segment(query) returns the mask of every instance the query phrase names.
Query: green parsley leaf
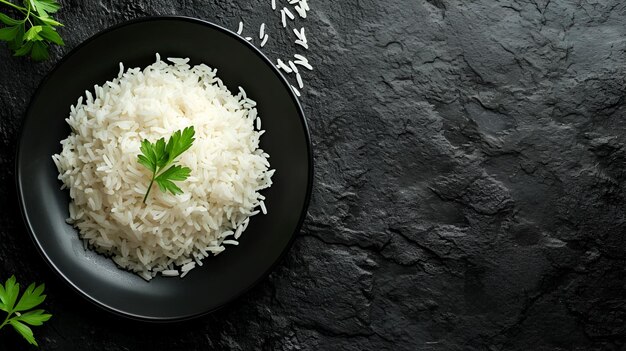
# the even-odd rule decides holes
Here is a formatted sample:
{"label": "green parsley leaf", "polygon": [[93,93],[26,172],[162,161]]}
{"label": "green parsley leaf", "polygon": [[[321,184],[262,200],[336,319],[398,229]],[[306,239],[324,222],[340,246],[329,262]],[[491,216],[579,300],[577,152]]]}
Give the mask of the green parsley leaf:
{"label": "green parsley leaf", "polygon": [[60,6],[56,1],[52,0],[31,0],[32,5],[36,8],[37,12],[42,13],[46,13],[51,14],[57,12],[60,8]]}
{"label": "green parsley leaf", "polygon": [[155,179],[160,189],[164,192],[170,191],[174,195],[182,194],[184,192],[172,181],[183,181],[187,179],[191,173],[191,169],[187,167],[183,167],[176,165],[171,167],[162,173]]}
{"label": "green parsley leaf", "polygon": [[49,41],[58,45],[64,46],[64,42],[63,40],[53,27],[43,27],[40,33],[40,36]]}
{"label": "green parsley leaf", "polygon": [[18,30],[13,41],[8,44],[10,48],[14,51],[18,50],[23,44],[24,40],[25,30],[25,25],[24,23],[17,25],[18,29]]}
{"label": "green parsley leaf", "polygon": [[15,13],[20,13],[24,16],[22,20],[15,19],[3,13],[0,13],[0,22],[7,26],[0,29],[0,41],[8,42],[9,48],[14,52],[14,56],[23,56],[30,55],[33,60],[37,61],[46,60],[49,56],[49,44],[54,44],[63,46],[64,42],[54,28],[63,25],[48,15],[57,12],[60,8],[60,4],[55,0],[23,0],[23,6],[19,6],[9,0],[0,0],[0,4],[3,4],[12,8]]}
{"label": "green parsley leaf", "polygon": [[48,58],[49,56],[48,50],[46,44],[40,41],[38,41],[33,43],[33,45],[31,53],[31,58],[36,61],[42,61]]}
{"label": "green parsley leaf", "polygon": [[31,41],[39,40],[43,39],[40,35],[39,37],[39,32],[41,32],[43,28],[42,26],[32,26],[25,34],[24,40]]}
{"label": "green parsley leaf", "polygon": [[42,303],[46,297],[43,293],[45,286],[44,284],[37,286],[33,283],[28,286],[18,301],[19,293],[19,286],[14,276],[8,279],[4,285],[0,284],[0,309],[8,314],[0,325],[0,329],[9,324],[30,343],[37,346],[32,330],[26,324],[34,326],[39,326],[50,319],[53,315],[45,313],[42,309],[27,311]]}
{"label": "green parsley leaf", "polygon": [[19,28],[18,26],[14,26],[10,27],[7,27],[0,29],[0,40],[5,41],[10,41],[14,39],[18,32]]}
{"label": "green parsley leaf", "polygon": [[168,142],[166,147],[166,151],[169,155],[169,163],[191,147],[194,140],[195,131],[193,127],[188,127],[181,131],[176,131],[171,137]]}
{"label": "green parsley leaf", "polygon": [[43,23],[48,25],[52,27],[64,26],[63,24],[57,21],[50,17],[46,16],[42,16],[37,19],[39,20]]}
{"label": "green parsley leaf", "polygon": [[4,290],[2,295],[0,295],[0,300],[2,300],[3,304],[7,311],[13,311],[14,306],[17,299],[19,295],[19,285],[16,281],[16,278],[13,276],[7,280],[4,286]]}
{"label": "green parsley leaf", "polygon": [[163,138],[162,138],[158,140],[154,146],[154,152],[156,156],[155,163],[158,168],[163,168],[168,163],[169,159],[169,152],[166,151],[166,146],[165,142]]}
{"label": "green parsley leaf", "polygon": [[159,175],[156,179],[168,179],[174,181],[182,181],[188,178],[191,172],[191,169],[187,167],[183,167],[176,165],[171,167]]}
{"label": "green parsley leaf", "polygon": [[47,295],[41,295],[45,287],[44,283],[35,288],[35,283],[29,285],[27,289],[24,292],[21,298],[13,310],[18,311],[23,311],[28,310],[42,303],[45,299]]}
{"label": "green parsley leaf", "polygon": [[33,43],[31,42],[25,42],[19,49],[15,51],[14,56],[24,56],[28,54],[31,50],[33,46]]}
{"label": "green parsley leaf", "polygon": [[0,13],[0,22],[1,22],[9,26],[14,26],[20,24],[21,22],[10,17],[4,14]]}
{"label": "green parsley leaf", "polygon": [[138,162],[147,168],[152,172],[155,172],[156,168],[156,163],[149,159],[148,158],[147,156],[143,155],[138,155]]}
{"label": "green parsley leaf", "polygon": [[22,323],[16,319],[13,319],[9,321],[9,322],[17,332],[19,332],[29,343],[33,345],[38,346],[37,342],[35,341],[33,333],[31,329],[26,325]]}
{"label": "green parsley leaf", "polygon": [[43,324],[43,322],[47,321],[53,316],[50,314],[46,314],[44,310],[38,309],[40,310],[35,310],[19,315],[16,319],[27,324],[34,326],[39,326]]}
{"label": "green parsley leaf", "polygon": [[156,181],[159,187],[162,192],[166,192],[169,191],[174,195],[182,194],[183,192],[176,184],[171,181],[167,179],[158,179],[154,180]]}
{"label": "green parsley leaf", "polygon": [[155,180],[161,191],[167,193],[168,191],[174,195],[182,194],[184,192],[173,182],[186,180],[189,176],[191,172],[191,168],[172,165],[177,158],[191,147],[194,141],[195,131],[193,126],[174,132],[167,142],[162,138],[153,143],[145,139],[141,143],[140,149],[141,154],[137,156],[137,161],[151,172],[152,176],[143,200],[144,204],[145,203]]}
{"label": "green parsley leaf", "polygon": [[0,283],[0,310],[7,312],[9,311],[9,309],[5,302],[5,298],[6,294],[3,284]]}

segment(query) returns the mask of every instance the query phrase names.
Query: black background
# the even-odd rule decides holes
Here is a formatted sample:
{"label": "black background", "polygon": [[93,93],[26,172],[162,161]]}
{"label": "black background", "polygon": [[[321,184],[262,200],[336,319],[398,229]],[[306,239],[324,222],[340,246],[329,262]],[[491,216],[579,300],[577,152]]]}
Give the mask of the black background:
{"label": "black background", "polygon": [[[360,0],[313,2],[308,18],[295,24],[306,27],[311,49],[305,52],[293,44],[293,33],[280,29],[278,12],[272,12],[268,1],[202,1],[198,0],[90,1],[64,1],[58,17],[67,26],[60,30],[68,46],[54,51],[51,61],[40,64],[12,57],[4,46],[0,51],[0,208],[0,278],[15,274],[21,283],[46,282],[48,297],[44,305],[55,317],[34,332],[43,350],[204,350],[208,349],[319,350],[619,350],[626,340],[625,144],[626,36],[626,5],[618,0],[455,1],[451,0],[378,1]],[[40,259],[24,228],[17,207],[14,180],[14,154],[22,116],[37,85],[61,55],[101,29],[128,19],[158,14],[196,16],[236,30],[240,18],[246,23],[244,35],[257,38],[260,22],[267,22],[271,38],[264,50],[270,57],[288,59],[294,53],[305,53],[316,69],[306,75],[302,102],[309,121],[315,150],[316,180],[309,216],[293,248],[272,275],[235,304],[211,315],[193,321],[171,325],[153,325],[124,320],[97,309],[65,286]],[[0,331],[0,350],[27,350],[26,343],[7,328]]]}

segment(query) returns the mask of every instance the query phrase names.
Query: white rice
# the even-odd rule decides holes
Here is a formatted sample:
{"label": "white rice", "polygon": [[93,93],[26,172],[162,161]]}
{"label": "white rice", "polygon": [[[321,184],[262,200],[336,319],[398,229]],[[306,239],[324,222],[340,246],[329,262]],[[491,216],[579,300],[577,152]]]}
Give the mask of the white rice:
{"label": "white rice", "polygon": [[294,58],[296,59],[296,63],[301,62],[308,62],[308,60],[305,56],[298,54],[294,54]]}
{"label": "white rice", "polygon": [[277,59],[277,67],[282,69],[287,73],[292,73],[293,71],[290,67],[285,64],[281,59]]}
{"label": "white rice", "polygon": [[171,277],[176,276],[178,276],[180,274],[178,270],[164,270],[161,272],[163,276]]}
{"label": "white rice", "polygon": [[298,30],[294,28],[293,31],[297,38],[299,38],[294,42],[297,44],[302,46],[306,49],[308,49],[308,44],[306,36],[304,27],[302,27],[299,32]]}
{"label": "white rice", "polygon": [[295,18],[295,17],[291,11],[287,8],[285,8],[287,7],[283,8],[284,12],[289,18],[289,19],[294,20]]}
{"label": "white rice", "polygon": [[293,61],[288,61],[289,66],[294,73],[298,73],[298,69],[295,65]]}
{"label": "white rice", "polygon": [[298,89],[292,85],[291,87],[294,92],[296,96],[300,97],[301,95]]}
{"label": "white rice", "polygon": [[310,70],[313,70],[313,68],[309,63],[307,58],[301,55],[295,53],[294,58],[297,59],[293,62],[297,65],[303,66],[304,67]]}
{"label": "white rice", "polygon": [[305,33],[305,28],[303,27],[301,27],[300,32],[299,38],[304,42],[308,42],[307,41]]}
{"label": "white rice", "polygon": [[[249,224],[250,218],[246,218],[242,224],[242,227],[240,232],[239,233],[240,236],[242,232],[246,230]],[[235,235],[235,239],[237,239],[240,237],[237,235]]]}
{"label": "white rice", "polygon": [[260,27],[259,38],[259,39],[263,39],[265,35],[265,23],[262,23]]}
{"label": "white rice", "polygon": [[269,37],[267,33],[266,33],[260,45],[261,47],[265,47],[264,46],[267,42]]}
{"label": "white rice", "polygon": [[181,267],[181,271],[184,273],[185,272],[187,272],[195,268],[195,262],[189,262]]}
{"label": "white rice", "polygon": [[296,5],[294,8],[301,18],[306,18],[307,16],[306,10],[300,5]]}
{"label": "white rice", "polygon": [[[169,58],[173,65],[160,60],[157,53],[157,61],[144,69],[134,68],[124,71],[122,65],[119,77],[94,88],[95,95],[88,92],[71,109],[67,122],[73,131],[62,143],[62,151],[52,157],[59,172],[59,178],[71,196],[68,222],[77,227],[85,244],[99,252],[111,256],[116,264],[149,280],[159,272],[164,276],[184,276],[211,254],[218,254],[225,250],[224,243],[236,245],[225,238],[233,234],[237,240],[249,223],[249,217],[258,213],[257,206],[265,213],[263,198],[258,191],[271,186],[274,170],[269,170],[268,154],[259,149],[259,140],[264,131],[255,129],[261,125],[254,102],[242,91],[234,96],[216,75],[217,71],[203,64],[191,67],[188,59]],[[177,159],[177,164],[191,168],[191,175],[187,180],[175,183],[185,192],[179,195],[163,193],[155,184],[148,197],[147,204],[142,202],[150,177],[150,172],[136,161],[142,139],[153,142],[162,137],[168,139],[172,133],[192,125],[196,132],[194,145]]]}
{"label": "white rice", "polygon": [[272,10],[276,10],[276,0],[271,0],[271,4]]}
{"label": "white rice", "polygon": [[240,21],[239,24],[237,32],[238,35],[241,35],[243,31],[243,22]]}
{"label": "white rice", "polygon": [[296,73],[296,78],[299,88],[302,89],[304,87],[302,78],[300,74],[301,73]]}
{"label": "white rice", "polygon": [[[240,225],[234,233],[234,237],[237,241],[238,240],[244,229],[245,229],[243,225]],[[248,218],[247,220],[249,220]]]}
{"label": "white rice", "polygon": [[294,28],[293,31],[296,36],[299,40],[304,40],[303,38],[304,28],[302,27],[303,28],[299,31],[298,29]]}

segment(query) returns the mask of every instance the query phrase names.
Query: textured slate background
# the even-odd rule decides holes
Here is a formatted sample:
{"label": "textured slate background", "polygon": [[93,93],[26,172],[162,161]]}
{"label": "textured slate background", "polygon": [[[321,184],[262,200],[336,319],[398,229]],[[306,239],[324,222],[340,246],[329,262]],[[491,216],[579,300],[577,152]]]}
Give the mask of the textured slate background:
{"label": "textured slate background", "polygon": [[[12,57],[4,47],[0,51],[0,167],[0,278],[15,273],[22,282],[46,281],[50,293],[45,307],[54,313],[53,321],[35,330],[43,350],[200,350],[215,349],[254,350],[622,350],[626,340],[625,148],[626,6],[621,0],[475,0],[384,0],[311,1],[312,12],[304,23],[312,45],[307,55],[317,70],[306,76],[307,86],[303,99],[315,146],[316,182],[309,217],[288,257],[270,277],[233,306],[198,320],[174,325],[149,325],[124,320],[96,309],[64,285],[40,259],[26,233],[17,210],[13,176],[14,150],[22,115],[40,79],[64,53],[98,31],[123,20],[157,14],[192,15],[235,29],[241,17],[248,25],[246,35],[256,36],[260,22],[268,22],[272,39],[264,51],[273,57],[287,57],[298,51],[289,32],[279,31],[277,15],[269,8],[269,0],[209,1],[194,0],[92,1],[66,0],[58,18],[67,25],[60,31],[68,44],[43,65]],[[24,350],[25,344],[9,330],[0,331],[1,350]]]}

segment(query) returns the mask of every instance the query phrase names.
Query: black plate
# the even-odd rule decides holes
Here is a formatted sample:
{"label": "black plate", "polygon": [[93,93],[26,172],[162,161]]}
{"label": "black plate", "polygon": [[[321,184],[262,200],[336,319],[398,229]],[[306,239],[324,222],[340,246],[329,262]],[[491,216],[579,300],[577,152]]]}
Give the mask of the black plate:
{"label": "black plate", "polygon": [[[308,130],[302,110],[287,82],[271,62],[260,51],[231,31],[201,20],[181,17],[157,17],[137,20],[112,27],[87,40],[65,57],[40,85],[25,116],[17,157],[17,183],[21,209],[27,226],[37,247],[51,267],[79,293],[103,308],[133,318],[161,321],[186,319],[216,310],[240,296],[264,278],[285,253],[299,230],[306,213],[312,185],[312,156]],[[157,277],[148,283],[134,274],[117,268],[109,258],[84,250],[76,230],[64,222],[68,215],[69,194],[61,189],[51,156],[61,150],[60,141],[69,135],[70,129],[64,120],[69,114],[69,109],[84,92],[117,76],[120,61],[127,67],[145,67],[153,62],[157,51],[163,57],[189,57],[192,64],[205,63],[218,69],[218,75],[234,93],[240,85],[256,101],[266,134],[262,137],[261,147],[270,154],[271,167],[277,170],[272,187],[264,192],[269,213],[265,216],[254,216],[238,247],[231,247],[218,256],[206,259],[203,267],[197,267],[183,279]]]}

